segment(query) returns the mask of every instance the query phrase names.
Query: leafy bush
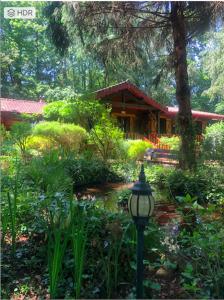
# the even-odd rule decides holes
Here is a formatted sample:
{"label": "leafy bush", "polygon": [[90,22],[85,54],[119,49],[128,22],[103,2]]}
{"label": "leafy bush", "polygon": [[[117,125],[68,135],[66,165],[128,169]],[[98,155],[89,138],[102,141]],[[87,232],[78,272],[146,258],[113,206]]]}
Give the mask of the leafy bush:
{"label": "leafy bush", "polygon": [[44,118],[49,121],[60,121],[60,113],[59,115],[60,108],[62,108],[65,104],[67,102],[63,101],[55,101],[51,103],[48,103],[45,107],[44,105],[43,114]]}
{"label": "leafy bush", "polygon": [[90,132],[90,137],[89,142],[95,146],[96,148],[97,154],[105,161],[106,161],[110,158],[115,158],[119,156],[119,152],[121,143],[123,140],[124,133],[117,127],[115,121],[110,117],[108,113],[104,113],[97,123],[92,129]]}
{"label": "leafy bush", "polygon": [[84,155],[68,161],[67,166],[71,179],[72,177],[73,185],[74,187],[81,186],[86,186],[96,184],[104,183],[109,181],[113,182],[122,180],[122,177],[119,176],[109,168],[109,166],[102,160],[98,158],[90,157],[86,158],[85,155]]}
{"label": "leafy bush", "polygon": [[160,143],[166,145],[168,145],[169,146],[171,150],[175,150],[178,151],[180,147],[180,138],[176,136],[171,136],[173,137],[161,137],[160,139]]}
{"label": "leafy bush", "polygon": [[224,161],[224,122],[220,122],[212,125],[206,128],[206,131],[204,136],[203,147],[203,152],[206,159],[217,160]]}
{"label": "leafy bush", "polygon": [[44,117],[45,119],[53,121],[53,120],[76,124],[81,126],[88,130],[89,130],[97,124],[99,119],[101,118],[103,114],[109,114],[110,110],[106,108],[103,104],[98,101],[94,99],[78,98],[72,101],[56,101],[45,106],[44,109]]}
{"label": "leafy bush", "polygon": [[55,143],[59,144],[57,145],[68,151],[71,150],[77,151],[77,152],[81,150],[84,144],[87,140],[88,135],[85,129],[79,126],[72,124],[68,124],[56,122],[41,122],[36,125],[33,129],[33,134],[47,138],[54,143]]}
{"label": "leafy bush", "polygon": [[2,123],[0,126],[0,143],[2,144],[7,135],[7,132],[5,127]]}
{"label": "leafy bush", "polygon": [[178,196],[184,196],[188,194],[192,197],[196,197],[200,204],[210,202],[217,203],[223,197],[224,193],[224,176],[223,167],[217,166],[203,166],[199,168],[194,172],[184,171],[179,169],[173,168],[169,168],[162,166],[151,166],[145,168],[146,177],[149,182],[155,185],[160,189],[167,190],[173,200]]}
{"label": "leafy bush", "polygon": [[25,155],[27,148],[26,149],[28,139],[31,133],[32,127],[31,129],[31,124],[27,122],[17,122],[13,124],[11,128],[11,138],[13,142],[17,145],[23,157]]}
{"label": "leafy bush", "polygon": [[224,237],[223,222],[213,220],[212,223],[202,223],[196,227],[192,234],[187,234],[184,230],[178,238],[179,240],[180,249],[178,254],[183,258],[185,258],[185,266],[181,273],[182,277],[181,283],[187,294],[188,298],[213,298],[222,299],[224,296],[224,284],[223,280],[224,276],[224,245],[223,241]]}
{"label": "leafy bush", "polygon": [[159,189],[163,189],[163,190],[168,188],[167,179],[170,175],[170,174],[174,172],[175,169],[171,167],[171,168],[164,167],[163,165],[151,165],[145,167],[145,172],[147,180],[152,184],[155,184]]}
{"label": "leafy bush", "polygon": [[27,149],[30,150],[35,150],[39,152],[43,152],[48,151],[51,149],[56,148],[57,146],[56,142],[48,138],[43,136],[33,135],[31,136],[30,136],[27,142]]}
{"label": "leafy bush", "polygon": [[148,142],[140,140],[130,140],[128,141],[129,145],[128,152],[128,156],[130,159],[137,160],[141,160],[143,159],[147,149],[152,148],[152,145]]}
{"label": "leafy bush", "polygon": [[46,152],[41,156],[34,157],[30,160],[29,165],[25,166],[24,172],[26,179],[30,181],[29,184],[41,191],[54,193],[57,192],[62,192],[69,191],[72,185],[72,181],[70,177],[66,168],[67,161],[61,156],[64,154],[56,150],[51,150],[50,152]]}

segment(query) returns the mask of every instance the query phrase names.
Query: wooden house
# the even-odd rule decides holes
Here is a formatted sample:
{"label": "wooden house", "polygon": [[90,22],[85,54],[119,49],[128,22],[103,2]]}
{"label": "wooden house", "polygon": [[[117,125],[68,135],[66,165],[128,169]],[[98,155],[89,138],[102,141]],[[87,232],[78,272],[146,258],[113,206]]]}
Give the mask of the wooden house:
{"label": "wooden house", "polygon": [[[117,119],[127,138],[150,138],[150,140],[156,139],[157,137],[164,136],[171,136],[176,134],[176,118],[178,111],[178,107],[165,106],[160,104],[146,94],[133,84],[128,81],[127,81],[96,91],[96,98],[111,105],[112,109],[112,115]],[[198,140],[209,122],[224,120],[224,115],[200,111],[192,110],[192,115],[197,132]]]}

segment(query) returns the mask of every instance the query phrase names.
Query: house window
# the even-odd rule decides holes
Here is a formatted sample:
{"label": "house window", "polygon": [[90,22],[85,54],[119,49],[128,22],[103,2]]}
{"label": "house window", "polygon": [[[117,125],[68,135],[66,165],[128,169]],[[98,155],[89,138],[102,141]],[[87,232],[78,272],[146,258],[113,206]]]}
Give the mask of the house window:
{"label": "house window", "polygon": [[164,118],[160,118],[160,134],[166,134],[166,119]]}
{"label": "house window", "polygon": [[130,132],[130,117],[119,117],[121,116],[117,117],[118,123],[120,128],[126,133]]}

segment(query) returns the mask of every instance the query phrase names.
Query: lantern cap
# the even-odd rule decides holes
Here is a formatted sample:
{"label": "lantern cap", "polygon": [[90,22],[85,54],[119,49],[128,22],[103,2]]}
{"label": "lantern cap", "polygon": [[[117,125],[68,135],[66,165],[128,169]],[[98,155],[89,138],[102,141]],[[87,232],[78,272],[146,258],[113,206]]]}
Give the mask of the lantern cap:
{"label": "lantern cap", "polygon": [[135,194],[139,194],[144,195],[152,194],[152,190],[148,182],[146,182],[146,179],[144,169],[144,165],[142,163],[141,167],[141,170],[139,176],[139,180],[135,182],[132,188],[129,189]]}

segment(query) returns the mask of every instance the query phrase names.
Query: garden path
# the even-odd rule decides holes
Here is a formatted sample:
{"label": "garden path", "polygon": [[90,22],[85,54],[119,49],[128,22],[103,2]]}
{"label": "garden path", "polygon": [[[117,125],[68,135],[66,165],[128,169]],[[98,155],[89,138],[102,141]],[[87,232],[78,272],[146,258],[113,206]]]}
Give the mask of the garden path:
{"label": "garden path", "polygon": [[[87,199],[91,199],[91,197],[97,197],[102,198],[107,200],[107,202],[111,195],[111,201],[116,201],[116,197],[114,197],[115,193],[123,190],[128,189],[134,184],[132,183],[106,183],[108,184],[100,185],[96,185],[85,189],[80,191],[77,195],[81,197],[87,197]],[[155,205],[154,216],[159,225],[163,226],[166,225],[176,223],[180,223],[181,221],[181,217],[179,213],[176,209],[176,205],[167,200],[162,197],[162,198],[157,201],[156,201]]]}

